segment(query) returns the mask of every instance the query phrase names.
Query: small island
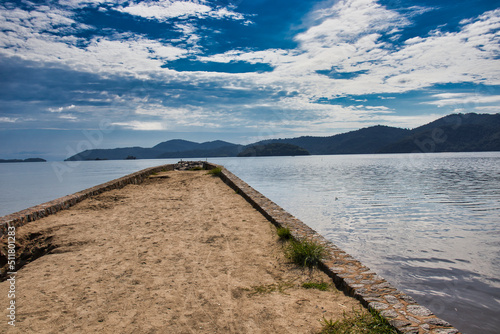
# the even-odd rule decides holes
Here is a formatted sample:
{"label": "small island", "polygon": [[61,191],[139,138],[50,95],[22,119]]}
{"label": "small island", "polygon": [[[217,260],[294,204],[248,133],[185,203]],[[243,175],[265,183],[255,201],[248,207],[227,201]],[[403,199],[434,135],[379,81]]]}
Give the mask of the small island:
{"label": "small island", "polygon": [[26,159],[0,159],[0,163],[10,163],[27,162],[46,162],[46,160],[41,158],[30,158]]}
{"label": "small island", "polygon": [[308,151],[303,148],[296,145],[283,143],[270,143],[272,144],[259,145],[255,145],[248,147],[244,150],[238,154],[238,157],[266,156],[286,156],[307,155],[311,155]]}

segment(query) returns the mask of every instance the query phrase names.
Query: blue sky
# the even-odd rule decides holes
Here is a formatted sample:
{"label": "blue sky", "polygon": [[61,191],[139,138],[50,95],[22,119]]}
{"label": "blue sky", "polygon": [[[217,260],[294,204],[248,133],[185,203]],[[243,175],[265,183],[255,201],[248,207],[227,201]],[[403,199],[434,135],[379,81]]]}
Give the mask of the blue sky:
{"label": "blue sky", "polygon": [[0,158],[23,158],[37,156],[51,160],[64,158],[81,148],[107,148],[131,146],[150,147],[165,140],[178,138],[200,142],[218,139],[244,144],[264,139],[305,135],[331,135],[378,124],[412,128],[454,112],[500,113],[500,6],[497,1],[363,0],[330,1],[278,0],[161,1],[83,0],[21,1],[2,1],[0,8]]}

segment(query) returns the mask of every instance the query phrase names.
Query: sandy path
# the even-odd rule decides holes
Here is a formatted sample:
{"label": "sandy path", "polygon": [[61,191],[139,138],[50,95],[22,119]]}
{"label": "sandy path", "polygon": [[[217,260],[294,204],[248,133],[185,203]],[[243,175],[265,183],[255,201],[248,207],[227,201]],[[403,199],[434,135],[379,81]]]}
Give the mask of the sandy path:
{"label": "sandy path", "polygon": [[304,289],[300,285],[306,281],[328,281],[328,277],[319,271],[310,272],[299,269],[285,259],[274,228],[265,218],[218,178],[209,176],[204,172],[172,172],[164,173],[143,183],[104,193],[57,214],[17,229],[16,238],[40,233],[57,248],[19,270],[16,279],[16,327],[8,326],[6,314],[8,281],[0,283],[0,301],[3,312],[0,324],[0,331],[18,333],[269,333],[317,333],[321,326],[320,319],[341,318],[343,313],[360,307],[357,301],[344,295],[333,287],[328,291]]}

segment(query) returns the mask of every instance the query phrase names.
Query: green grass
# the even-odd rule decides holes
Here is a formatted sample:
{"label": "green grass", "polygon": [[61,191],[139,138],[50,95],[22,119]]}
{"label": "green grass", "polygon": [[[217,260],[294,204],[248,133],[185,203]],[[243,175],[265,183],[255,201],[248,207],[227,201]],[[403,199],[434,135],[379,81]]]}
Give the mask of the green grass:
{"label": "green grass", "polygon": [[198,166],[197,167],[193,167],[188,170],[190,171],[197,171],[202,170],[205,168]]}
{"label": "green grass", "polygon": [[292,236],[290,231],[289,228],[286,228],[281,227],[277,228],[277,235],[278,235],[280,239],[284,240],[288,240],[292,239]]}
{"label": "green grass", "polygon": [[215,167],[217,168],[214,168],[208,171],[208,174],[214,176],[220,176],[222,173],[222,169],[219,167]]}
{"label": "green grass", "polygon": [[323,319],[323,327],[320,334],[396,334],[398,333],[395,328],[390,325],[387,320],[374,311],[370,313],[362,313],[358,311],[354,311],[354,315],[349,317],[344,316],[344,319],[335,321]]}
{"label": "green grass", "polygon": [[328,283],[324,282],[319,282],[321,283],[315,282],[306,282],[302,284],[302,287],[308,289],[316,289],[322,291],[327,291],[329,290],[329,286]]}
{"label": "green grass", "polygon": [[266,285],[252,286],[250,290],[251,291],[249,295],[264,294],[268,294],[274,292],[285,293],[285,290],[289,289],[293,287],[293,283],[289,282],[278,282],[280,283],[275,283]]}
{"label": "green grass", "polygon": [[295,263],[300,266],[307,267],[311,268],[318,265],[325,256],[326,252],[324,246],[312,240],[302,239],[304,240],[291,240],[285,247],[285,255],[291,260]]}

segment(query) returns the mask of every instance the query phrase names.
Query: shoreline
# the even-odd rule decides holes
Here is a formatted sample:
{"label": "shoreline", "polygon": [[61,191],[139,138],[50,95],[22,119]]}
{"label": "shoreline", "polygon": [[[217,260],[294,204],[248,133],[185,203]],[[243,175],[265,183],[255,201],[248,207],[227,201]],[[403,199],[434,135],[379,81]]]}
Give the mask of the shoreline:
{"label": "shoreline", "polygon": [[[221,179],[238,193],[267,219],[275,225],[289,228],[295,238],[310,238],[326,246],[329,252],[329,258],[323,262],[322,269],[333,281],[337,287],[349,295],[356,298],[366,307],[379,311],[395,327],[402,332],[411,333],[459,333],[449,323],[436,317],[426,308],[417,304],[411,297],[397,290],[381,277],[341,250],[296,218],[256,191],[227,170],[222,168]],[[52,214],[53,203],[62,210],[68,205],[74,205],[83,200],[117,187],[121,187],[134,182],[140,183],[145,180],[147,176],[161,169],[170,168],[175,169],[172,164],[147,169],[84,191],[53,201],[7,216],[0,218],[2,224],[13,224],[21,226],[30,221],[42,218],[48,214]],[[206,162],[204,167],[209,169],[218,166]]]}

